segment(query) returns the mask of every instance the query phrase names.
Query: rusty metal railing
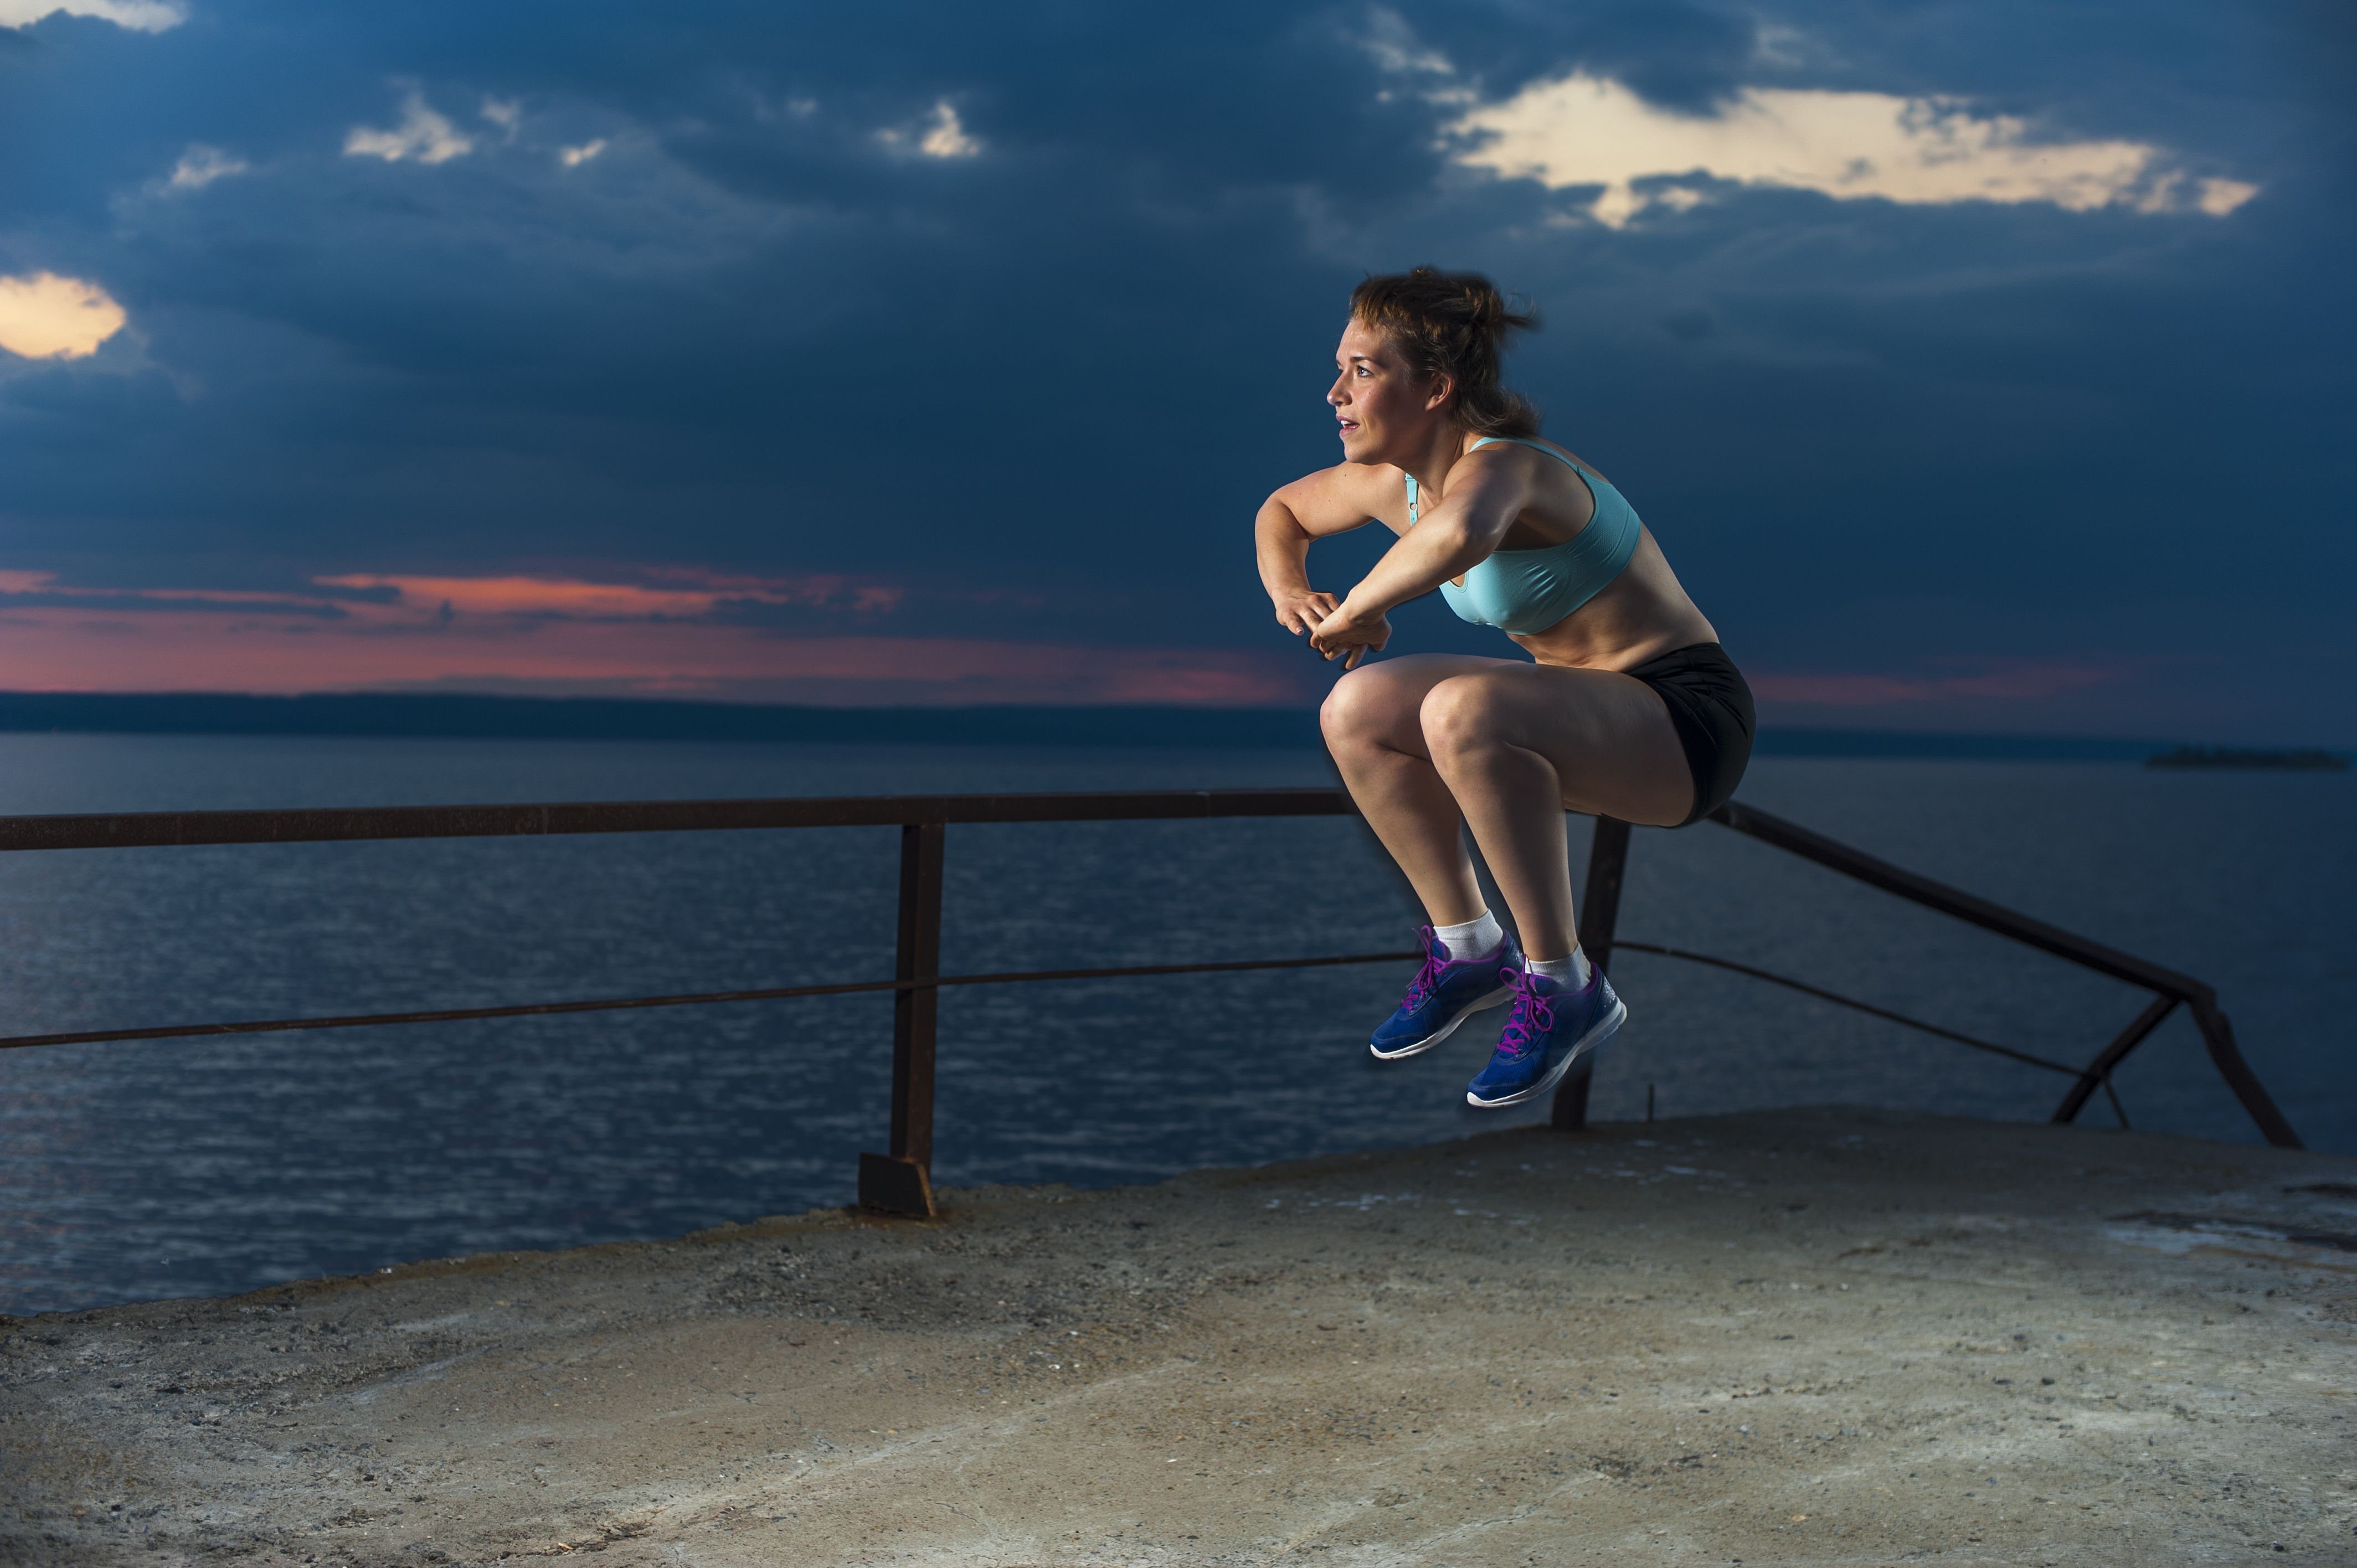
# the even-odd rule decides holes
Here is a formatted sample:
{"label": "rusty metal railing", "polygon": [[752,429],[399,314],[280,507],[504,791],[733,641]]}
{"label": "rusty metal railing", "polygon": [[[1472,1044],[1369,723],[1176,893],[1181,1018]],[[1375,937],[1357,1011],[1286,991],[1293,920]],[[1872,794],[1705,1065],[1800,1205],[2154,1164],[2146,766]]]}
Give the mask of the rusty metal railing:
{"label": "rusty metal railing", "polygon": [[[901,836],[895,972],[891,980],[434,1010],[56,1032],[0,1037],[0,1049],[524,1016],[890,992],[895,1002],[888,1152],[861,1155],[857,1193],[865,1207],[923,1216],[935,1212],[931,1183],[938,992],[954,986],[1239,972],[1417,961],[1415,951],[949,975],[939,973],[945,831],[952,824],[1335,816],[1354,811],[1343,790],[1305,789],[871,797],[65,815],[0,818],[0,853],[50,850],[898,825]],[[2298,1148],[2298,1139],[2243,1059],[2211,986],[1904,870],[1766,812],[1731,802],[1710,820],[1850,877],[2151,992],[2155,1000],[2092,1061],[2081,1068],[1981,1039],[1743,962],[1615,937],[1630,836],[1628,823],[1598,818],[1579,921],[1581,942],[1600,968],[1620,950],[1678,959],[1736,972],[2074,1079],[2051,1119],[2071,1122],[2100,1087],[2126,1124],[2110,1075],[2177,1006],[2187,1006],[2221,1074],[2270,1143]],[[1584,1126],[1591,1077],[1585,1066],[1566,1079],[1552,1103],[1551,1124],[1570,1130]]]}
{"label": "rusty metal railing", "polygon": [[[2128,1121],[2110,1081],[2113,1072],[2180,1004],[2189,1010],[2213,1065],[2267,1141],[2278,1146],[2301,1147],[2298,1137],[2244,1058],[2213,988],[2192,977],[2126,953],[1890,864],[1773,814],[1730,801],[1707,819],[1855,880],[2145,990],[2153,999],[2094,1058],[2080,1069],[1975,1038],[1747,965],[1652,944],[1622,941],[1621,947],[1735,971],[1966,1046],[2073,1078],[2051,1121],[2071,1123],[2098,1089],[2104,1090],[2124,1127]],[[1598,817],[1591,846],[1587,887],[1579,916],[1580,940],[1595,962],[1608,962],[1612,952],[1629,836],[1628,824]],[[1587,1076],[1576,1070],[1557,1092],[1552,1117],[1555,1125],[1577,1127],[1585,1122]]]}

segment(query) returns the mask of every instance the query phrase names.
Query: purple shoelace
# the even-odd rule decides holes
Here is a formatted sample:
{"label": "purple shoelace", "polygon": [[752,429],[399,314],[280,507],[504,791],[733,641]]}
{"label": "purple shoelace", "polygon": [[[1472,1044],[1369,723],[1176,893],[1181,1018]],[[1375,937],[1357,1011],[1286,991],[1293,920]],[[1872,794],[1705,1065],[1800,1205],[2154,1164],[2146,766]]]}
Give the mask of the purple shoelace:
{"label": "purple shoelace", "polygon": [[1508,1022],[1501,1032],[1498,1050],[1516,1058],[1527,1054],[1544,1036],[1552,1030],[1555,1022],[1549,1003],[1536,993],[1531,974],[1510,966],[1501,969],[1501,979],[1515,993]]}
{"label": "purple shoelace", "polygon": [[1442,972],[1450,961],[1433,928],[1427,925],[1418,929],[1425,957],[1423,964],[1412,979],[1402,1002],[1402,1007],[1412,1008],[1419,1005],[1433,993]]}

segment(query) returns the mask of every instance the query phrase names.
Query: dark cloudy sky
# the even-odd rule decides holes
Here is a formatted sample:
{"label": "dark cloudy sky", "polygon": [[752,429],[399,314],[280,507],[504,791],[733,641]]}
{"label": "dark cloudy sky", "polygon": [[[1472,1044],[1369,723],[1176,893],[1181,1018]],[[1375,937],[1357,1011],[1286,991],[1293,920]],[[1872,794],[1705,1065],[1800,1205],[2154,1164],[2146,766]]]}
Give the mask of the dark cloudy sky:
{"label": "dark cloudy sky", "polygon": [[[2015,3],[1265,5],[300,4],[284,0],[0,0],[0,688],[125,690],[446,688],[860,702],[1084,701],[1308,702],[1329,676],[1272,624],[1250,565],[1251,513],[1269,489],[1336,456],[1322,395],[1349,285],[1418,261],[1487,270],[1548,317],[1512,368],[1562,439],[1622,485],[1761,693],[1770,722],[2357,743],[2352,457],[2352,27],[2335,3]],[[1402,614],[1399,647],[1508,650],[1426,604]],[[1361,535],[1312,558],[1321,585],[1346,588],[1379,542]]]}

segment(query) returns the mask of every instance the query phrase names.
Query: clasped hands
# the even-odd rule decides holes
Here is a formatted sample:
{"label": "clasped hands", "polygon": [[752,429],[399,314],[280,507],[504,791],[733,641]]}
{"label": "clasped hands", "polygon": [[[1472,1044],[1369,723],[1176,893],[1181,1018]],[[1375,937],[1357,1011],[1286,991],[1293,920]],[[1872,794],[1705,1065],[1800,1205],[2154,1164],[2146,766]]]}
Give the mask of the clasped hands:
{"label": "clasped hands", "polygon": [[1329,661],[1340,659],[1346,671],[1357,667],[1370,653],[1379,651],[1387,644],[1391,632],[1387,618],[1380,614],[1371,618],[1356,618],[1334,595],[1304,589],[1280,598],[1275,607],[1279,623],[1297,635],[1306,635],[1309,647]]}

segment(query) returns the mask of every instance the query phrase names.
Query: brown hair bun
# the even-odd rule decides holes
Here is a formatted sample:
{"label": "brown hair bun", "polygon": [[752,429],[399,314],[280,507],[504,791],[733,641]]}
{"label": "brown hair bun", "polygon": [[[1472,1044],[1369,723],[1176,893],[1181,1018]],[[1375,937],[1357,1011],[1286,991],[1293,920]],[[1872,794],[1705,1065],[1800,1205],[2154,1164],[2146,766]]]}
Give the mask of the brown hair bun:
{"label": "brown hair bun", "polygon": [[1415,372],[1426,380],[1444,373],[1454,381],[1453,416],[1465,427],[1483,435],[1528,437],[1538,433],[1539,413],[1530,402],[1501,381],[1501,358],[1509,335],[1539,326],[1536,309],[1515,312],[1491,279],[1477,273],[1451,274],[1420,265],[1405,274],[1366,277],[1351,293],[1351,317],[1385,334]]}

